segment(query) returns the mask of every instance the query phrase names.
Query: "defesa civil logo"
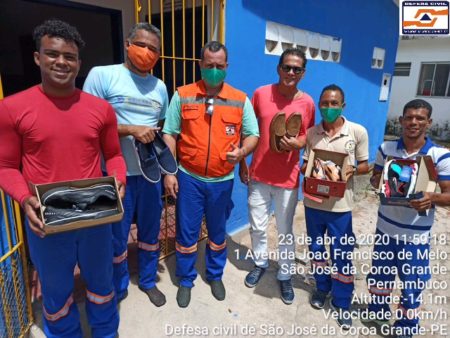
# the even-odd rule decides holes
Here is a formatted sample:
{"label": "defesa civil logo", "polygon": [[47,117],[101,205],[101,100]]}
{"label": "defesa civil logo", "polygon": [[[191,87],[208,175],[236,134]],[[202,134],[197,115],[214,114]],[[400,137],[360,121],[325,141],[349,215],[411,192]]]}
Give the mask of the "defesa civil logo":
{"label": "defesa civil logo", "polygon": [[449,35],[449,1],[415,1],[401,0],[399,8],[400,16],[400,35],[427,35],[444,36]]}

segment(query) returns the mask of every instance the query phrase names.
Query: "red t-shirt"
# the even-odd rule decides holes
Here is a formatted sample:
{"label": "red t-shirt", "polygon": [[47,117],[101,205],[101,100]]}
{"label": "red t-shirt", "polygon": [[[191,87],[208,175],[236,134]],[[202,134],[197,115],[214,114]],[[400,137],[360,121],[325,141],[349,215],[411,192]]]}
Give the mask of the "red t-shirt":
{"label": "red t-shirt", "polygon": [[100,164],[101,154],[103,154],[106,164],[108,174],[116,176],[122,183],[126,181],[126,166],[121,153],[118,136],[116,116],[111,106],[105,101],[77,89],[72,96],[61,98],[50,97],[43,92],[40,86],[35,86],[0,101],[0,188],[21,203],[26,198],[32,194],[31,184],[38,184],[77,179],[101,177],[102,173]]}
{"label": "red t-shirt", "polygon": [[313,100],[308,94],[304,93],[298,98],[291,100],[287,99],[278,92],[276,83],[258,88],[255,92],[252,98],[252,102],[258,121],[260,133],[259,143],[253,155],[252,162],[250,166],[250,175],[251,179],[267,184],[278,187],[291,189],[299,187],[299,151],[286,152],[280,153],[273,152],[270,148],[270,124],[273,117],[277,112],[284,112],[286,115],[286,120],[293,112],[300,112],[302,115],[302,127],[300,132],[300,136],[306,137],[306,130],[314,125],[315,117],[315,108]]}

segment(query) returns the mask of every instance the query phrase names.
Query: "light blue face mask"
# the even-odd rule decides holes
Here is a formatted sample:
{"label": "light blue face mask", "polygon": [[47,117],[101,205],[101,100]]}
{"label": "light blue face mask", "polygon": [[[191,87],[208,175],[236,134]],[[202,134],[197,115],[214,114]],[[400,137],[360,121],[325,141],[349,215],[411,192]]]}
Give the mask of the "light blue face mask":
{"label": "light blue face mask", "polygon": [[216,87],[220,85],[224,80],[226,76],[226,71],[221,69],[215,68],[201,68],[201,76],[202,78],[206,83],[208,85],[211,87]]}

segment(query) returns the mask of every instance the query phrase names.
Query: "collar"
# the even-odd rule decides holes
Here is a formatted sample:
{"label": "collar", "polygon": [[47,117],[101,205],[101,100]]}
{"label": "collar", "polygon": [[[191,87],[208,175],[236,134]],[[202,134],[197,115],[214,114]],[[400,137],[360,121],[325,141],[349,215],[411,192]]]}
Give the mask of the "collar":
{"label": "collar", "polygon": [[[346,119],[343,115],[339,116],[342,117],[344,119],[344,123],[338,133],[335,135],[334,136],[338,135],[343,136],[345,136],[349,134],[349,127],[348,123]],[[318,124],[317,134],[326,134],[326,131],[324,130],[322,121]]]}
{"label": "collar", "polygon": [[[229,86],[224,82],[220,91],[216,96],[216,97],[224,99],[226,99],[230,94]],[[199,80],[197,83],[199,93],[203,96],[208,96],[207,94],[205,85],[204,80]]]}
{"label": "collar", "polygon": [[[425,137],[425,143],[423,147],[419,150],[418,154],[425,155],[427,154],[430,148],[434,146],[433,142],[427,137]],[[405,145],[402,137],[397,142],[397,150],[404,150],[406,151]]]}

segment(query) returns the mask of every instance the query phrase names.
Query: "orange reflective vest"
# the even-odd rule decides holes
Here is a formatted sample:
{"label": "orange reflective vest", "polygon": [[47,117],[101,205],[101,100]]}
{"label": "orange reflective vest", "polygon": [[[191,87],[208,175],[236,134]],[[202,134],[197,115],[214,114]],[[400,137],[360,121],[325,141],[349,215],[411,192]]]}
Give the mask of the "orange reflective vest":
{"label": "orange reflective vest", "polygon": [[206,177],[219,177],[228,175],[235,167],[226,161],[226,153],[232,151],[231,143],[240,146],[240,139],[243,115],[243,109],[246,98],[246,94],[224,83],[221,91],[214,99],[208,114],[209,101],[203,81],[201,80],[195,83],[184,86],[177,89],[180,98],[181,108],[181,131],[177,144],[177,156],[182,166],[191,173]]}

